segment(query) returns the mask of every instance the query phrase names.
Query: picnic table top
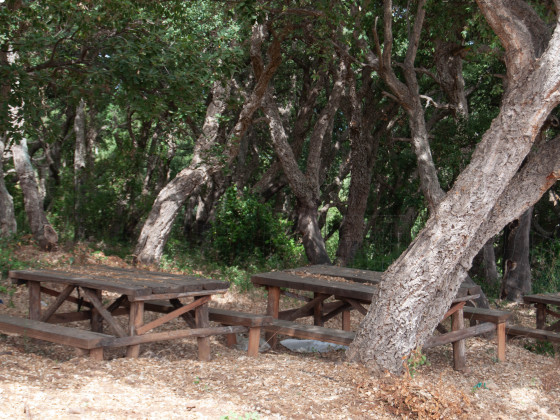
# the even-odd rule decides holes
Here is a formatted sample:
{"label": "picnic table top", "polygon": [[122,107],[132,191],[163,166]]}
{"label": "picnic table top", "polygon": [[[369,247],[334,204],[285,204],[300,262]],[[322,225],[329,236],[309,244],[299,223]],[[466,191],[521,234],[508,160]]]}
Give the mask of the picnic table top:
{"label": "picnic table top", "polygon": [[[311,266],[294,268],[282,271],[256,274],[252,276],[251,280],[255,285],[282,287],[328,294],[370,302],[372,298],[376,285],[382,281],[382,272],[327,265],[313,265]],[[456,302],[476,299],[480,293],[480,286],[472,286],[464,283],[460,288],[454,300]]]}
{"label": "picnic table top", "polygon": [[9,278],[17,280],[47,282],[69,284],[114,292],[130,296],[144,296],[174,293],[199,292],[207,291],[211,294],[228,288],[230,283],[196,276],[174,274],[141,270],[134,270],[115,267],[92,265],[52,270],[48,269],[34,270],[13,270],[9,272]]}
{"label": "picnic table top", "polygon": [[333,295],[340,297],[360,300],[370,302],[372,298],[375,287],[373,284],[364,284],[348,282],[338,280],[316,277],[298,275],[292,272],[281,271],[277,272],[272,272],[256,274],[252,276],[251,281],[257,285],[266,286],[283,287],[293,289]]}
{"label": "picnic table top", "polygon": [[560,292],[558,293],[544,294],[540,294],[524,295],[523,299],[525,303],[539,303],[556,305],[560,305]]}
{"label": "picnic table top", "polygon": [[355,281],[361,283],[377,284],[381,281],[382,273],[375,271],[359,269],[328,265],[313,265],[311,266],[303,267],[287,270],[284,271],[298,275],[299,273],[306,274],[315,274],[324,276],[337,277],[343,278],[347,280]]}

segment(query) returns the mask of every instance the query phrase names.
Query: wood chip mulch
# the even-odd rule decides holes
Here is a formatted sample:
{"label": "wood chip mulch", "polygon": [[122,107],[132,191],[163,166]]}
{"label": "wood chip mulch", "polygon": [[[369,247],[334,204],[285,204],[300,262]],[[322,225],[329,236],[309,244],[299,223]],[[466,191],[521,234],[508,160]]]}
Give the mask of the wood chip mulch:
{"label": "wood chip mulch", "polygon": [[[212,338],[212,362],[197,361],[196,339],[188,339],[142,345],[139,359],[126,359],[122,348],[108,351],[104,361],[97,362],[75,354],[72,348],[20,337],[0,335],[0,419],[197,419],[386,419],[399,418],[456,419],[490,418],[495,419],[560,419],[560,358],[548,356],[528,351],[523,346],[526,342],[518,339],[508,342],[506,363],[497,363],[495,342],[478,337],[467,340],[467,360],[469,372],[453,371],[451,345],[438,347],[425,351],[429,364],[420,366],[411,378],[373,377],[362,366],[345,361],[344,351],[306,354],[293,353],[281,346],[251,359],[243,351],[227,348],[222,337]],[[256,290],[242,294],[231,289],[227,294],[215,298],[212,305],[263,314],[266,304],[264,291]],[[0,313],[25,316],[27,309],[27,289],[19,285],[11,295],[1,294]],[[513,311],[516,323],[527,325],[534,321],[533,308],[515,305],[504,308]],[[108,259],[98,256],[85,259],[84,263],[108,263]],[[301,304],[293,299],[284,298],[284,308]],[[112,258],[117,266],[126,267],[122,260]],[[356,327],[360,319],[352,319]],[[4,278],[0,285],[8,286]]]}

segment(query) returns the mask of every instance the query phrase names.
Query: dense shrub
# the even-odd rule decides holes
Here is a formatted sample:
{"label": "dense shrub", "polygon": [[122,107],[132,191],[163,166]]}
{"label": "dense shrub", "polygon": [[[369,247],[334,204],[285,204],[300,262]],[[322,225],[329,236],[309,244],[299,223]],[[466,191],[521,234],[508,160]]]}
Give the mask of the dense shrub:
{"label": "dense shrub", "polygon": [[240,192],[234,187],[230,187],[224,194],[217,208],[216,218],[211,231],[211,248],[222,261],[230,264],[237,263],[242,265],[250,259],[264,260],[274,255],[283,259],[289,259],[301,254],[301,248],[288,234],[289,222],[275,214],[269,204],[260,202],[256,196],[246,191]]}

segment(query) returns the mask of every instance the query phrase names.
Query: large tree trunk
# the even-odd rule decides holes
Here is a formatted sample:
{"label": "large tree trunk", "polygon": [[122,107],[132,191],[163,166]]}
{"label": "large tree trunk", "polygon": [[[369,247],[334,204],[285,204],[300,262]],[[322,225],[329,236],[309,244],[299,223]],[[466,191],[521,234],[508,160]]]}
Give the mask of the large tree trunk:
{"label": "large tree trunk", "polygon": [[[516,218],[539,198],[560,175],[558,166],[551,172],[540,174],[536,188],[517,189],[524,179],[514,178],[522,163],[529,153],[537,135],[550,112],[560,103],[560,30],[558,25],[545,53],[539,57],[536,40],[540,26],[535,29],[526,23],[538,17],[524,2],[502,0],[490,2],[479,0],[479,6],[506,48],[508,71],[508,89],[504,95],[501,111],[477,147],[469,165],[461,174],[413,243],[385,273],[368,312],[348,353],[350,359],[361,361],[375,371],[402,372],[404,360],[417,346],[421,346],[432,333],[451,303],[474,257],[481,247],[508,222]],[[529,161],[522,170],[523,174],[540,169],[541,162]],[[521,15],[517,14],[519,5],[526,7]],[[509,195],[510,191],[518,192],[518,196]]]}
{"label": "large tree trunk", "polygon": [[531,293],[530,251],[530,236],[532,213],[533,208],[531,206],[519,219],[512,222],[506,227],[505,232],[504,273],[502,281],[502,286],[501,297],[511,301],[522,301],[523,295]]}
{"label": "large tree trunk", "polygon": [[24,205],[32,234],[42,250],[51,250],[55,248],[58,241],[58,237],[56,232],[47,220],[40,195],[33,168],[29,157],[25,140],[22,140],[19,145],[12,145],[12,149],[14,164],[24,199]]}
{"label": "large tree trunk", "polygon": [[6,238],[15,234],[17,230],[17,226],[12,196],[9,193],[5,185],[3,169],[3,157],[5,145],[3,138],[0,138],[0,238]]}

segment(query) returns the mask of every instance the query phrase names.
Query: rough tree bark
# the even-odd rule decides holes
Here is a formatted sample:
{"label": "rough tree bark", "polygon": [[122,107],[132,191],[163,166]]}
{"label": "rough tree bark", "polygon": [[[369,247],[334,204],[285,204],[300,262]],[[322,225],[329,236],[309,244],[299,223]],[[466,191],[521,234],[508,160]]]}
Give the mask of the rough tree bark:
{"label": "rough tree bark", "polygon": [[[403,372],[403,362],[410,353],[430,336],[448,308],[479,249],[508,222],[518,217],[541,196],[560,175],[558,162],[542,171],[542,162],[549,157],[537,151],[536,155],[541,161],[529,159],[516,177],[522,163],[529,153],[538,134],[548,115],[560,102],[560,20],[556,24],[556,29],[543,54],[538,53],[543,32],[536,13],[524,2],[516,0],[477,0],[479,7],[506,49],[508,87],[503,97],[500,113],[483,136],[475,151],[469,164],[437,207],[424,228],[410,246],[385,273],[368,312],[348,353],[349,358],[364,363],[374,371],[399,373]],[[534,170],[533,188],[519,189],[519,184]],[[392,2],[386,1],[386,21],[391,19]]]}
{"label": "rough tree bark", "polygon": [[17,145],[12,145],[12,151],[14,164],[18,178],[19,183],[23,194],[25,211],[28,217],[30,227],[33,237],[38,243],[41,249],[47,251],[52,250],[56,247],[58,240],[58,235],[47,219],[43,207],[43,203],[40,196],[39,191],[34,172],[27,149],[25,138]]}
{"label": "rough tree bark", "polygon": [[0,138],[0,238],[6,238],[14,235],[17,231],[17,226],[12,196],[9,193],[5,185],[3,169],[3,158],[5,146],[4,138]]}
{"label": "rough tree bark", "polygon": [[140,234],[134,253],[136,262],[147,264],[157,263],[161,258],[173,224],[180,209],[188,197],[209,179],[215,173],[233,163],[237,155],[240,140],[249,126],[255,111],[260,107],[262,99],[272,78],[281,62],[280,46],[284,35],[279,36],[273,40],[268,50],[269,61],[265,68],[261,62],[261,48],[265,34],[264,26],[260,24],[254,25],[251,43],[251,52],[252,60],[258,60],[258,64],[252,66],[261,69],[256,76],[257,81],[252,93],[246,101],[226,145],[225,159],[215,155],[213,149],[217,145],[219,125],[218,117],[225,109],[229,89],[216,82],[213,88],[212,102],[208,108],[202,132],[196,143],[193,158],[190,165],[182,171],[159,192]]}
{"label": "rough tree bark", "polygon": [[[9,193],[4,182],[3,161],[7,138],[7,133],[0,133],[0,237],[9,237],[16,233],[17,229],[13,199]],[[0,83],[0,112],[7,116],[10,115],[9,99],[11,90],[9,83]],[[4,67],[9,65],[13,59],[4,49],[8,49],[6,44],[2,44],[0,50],[0,66]],[[15,9],[20,6],[12,5]]]}
{"label": "rough tree bark", "polygon": [[[339,231],[339,242],[336,254],[338,264],[344,266],[352,262],[363,241],[365,230],[365,222],[364,218],[370,193],[372,173],[379,144],[379,137],[385,132],[391,118],[380,118],[379,103],[374,96],[369,75],[371,69],[365,69],[362,73],[362,89],[357,92],[355,74],[349,70],[348,94],[349,100],[349,128],[350,150],[349,160],[351,176],[346,209]],[[376,122],[380,125],[374,134],[374,129]]]}
{"label": "rough tree bark", "polygon": [[82,98],[77,106],[74,121],[75,144],[74,153],[74,241],[83,240],[85,236],[85,229],[82,218],[83,196],[83,187],[85,183],[84,174],[86,167],[87,151],[86,128],[86,114],[85,110],[86,106],[85,102]]}

